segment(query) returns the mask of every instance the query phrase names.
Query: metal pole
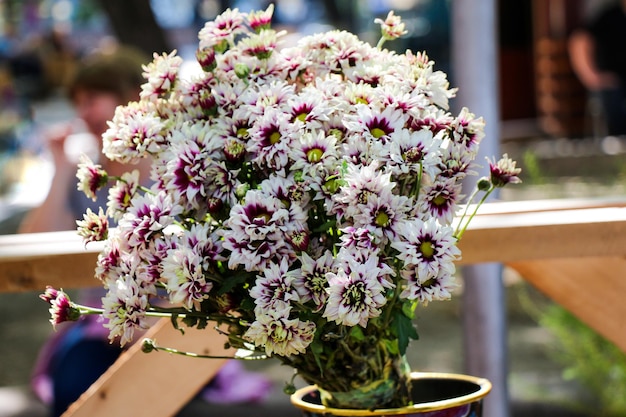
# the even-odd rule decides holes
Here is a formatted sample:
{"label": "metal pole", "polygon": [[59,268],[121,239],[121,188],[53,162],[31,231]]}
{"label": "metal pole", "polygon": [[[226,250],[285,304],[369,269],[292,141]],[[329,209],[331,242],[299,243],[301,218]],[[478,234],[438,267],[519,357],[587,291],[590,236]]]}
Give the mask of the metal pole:
{"label": "metal pole", "polygon": [[[486,121],[486,131],[477,160],[482,167],[483,174],[489,170],[484,157],[499,157],[499,120],[497,38],[497,4],[496,0],[461,0],[452,2],[452,82],[459,88],[456,103],[468,107],[475,115],[484,117]],[[502,268],[500,264],[482,264],[463,268],[464,287],[463,300],[464,356],[466,373],[487,378],[493,383],[493,390],[484,402],[484,417],[505,417],[510,416],[507,380],[506,315]]]}

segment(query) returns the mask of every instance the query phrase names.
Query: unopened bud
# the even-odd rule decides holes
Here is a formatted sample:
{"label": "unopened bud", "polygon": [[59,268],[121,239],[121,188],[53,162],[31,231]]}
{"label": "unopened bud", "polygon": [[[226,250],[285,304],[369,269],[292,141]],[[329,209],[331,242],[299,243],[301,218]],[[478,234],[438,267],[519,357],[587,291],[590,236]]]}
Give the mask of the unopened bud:
{"label": "unopened bud", "polygon": [[488,178],[484,177],[477,182],[477,188],[481,191],[487,191],[492,187],[491,182]]}
{"label": "unopened bud", "polygon": [[154,341],[153,340],[148,338],[144,338],[142,342],[141,349],[143,353],[149,353],[157,349]]}

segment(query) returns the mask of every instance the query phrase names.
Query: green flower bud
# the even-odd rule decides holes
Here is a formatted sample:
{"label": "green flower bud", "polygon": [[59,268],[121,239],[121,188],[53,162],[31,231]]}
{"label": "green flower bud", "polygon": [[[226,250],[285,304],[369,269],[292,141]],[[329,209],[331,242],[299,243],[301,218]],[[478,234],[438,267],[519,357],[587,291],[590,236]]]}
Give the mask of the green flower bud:
{"label": "green flower bud", "polygon": [[488,191],[491,187],[492,186],[491,182],[488,178],[484,177],[477,182],[477,188],[481,191]]}
{"label": "green flower bud", "polygon": [[157,349],[155,343],[152,339],[146,338],[144,338],[142,342],[141,349],[143,353],[149,353]]}
{"label": "green flower bud", "polygon": [[236,76],[240,79],[247,79],[249,75],[250,71],[249,67],[246,64],[242,63],[237,63],[234,68]]}

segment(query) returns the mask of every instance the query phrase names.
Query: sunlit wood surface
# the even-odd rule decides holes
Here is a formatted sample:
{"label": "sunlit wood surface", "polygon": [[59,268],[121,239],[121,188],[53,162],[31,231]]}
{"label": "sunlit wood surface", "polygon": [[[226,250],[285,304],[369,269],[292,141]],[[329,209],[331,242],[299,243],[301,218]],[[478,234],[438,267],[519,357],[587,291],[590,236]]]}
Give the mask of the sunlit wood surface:
{"label": "sunlit wood surface", "polygon": [[[483,206],[458,245],[463,253],[460,264],[473,264],[487,262],[507,263],[556,258],[624,256],[626,251],[626,203],[622,200],[543,200],[530,202],[510,203],[491,203]],[[74,231],[22,235],[10,235],[0,236],[0,292],[8,292],[42,290],[47,285],[66,288],[78,288],[100,285],[93,277],[97,255],[103,246],[99,243],[89,243],[86,247]]]}

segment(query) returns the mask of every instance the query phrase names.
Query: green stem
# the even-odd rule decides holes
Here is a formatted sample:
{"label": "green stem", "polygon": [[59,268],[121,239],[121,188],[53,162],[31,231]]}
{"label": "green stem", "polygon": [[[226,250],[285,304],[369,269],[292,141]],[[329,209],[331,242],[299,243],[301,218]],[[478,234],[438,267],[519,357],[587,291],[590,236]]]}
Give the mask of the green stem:
{"label": "green stem", "polygon": [[463,213],[459,218],[459,222],[456,229],[453,236],[457,236],[459,234],[463,221],[465,218],[467,214],[473,200],[479,191],[476,187],[473,191],[465,206]]}
{"label": "green stem", "polygon": [[80,305],[75,305],[75,306],[79,311],[81,316],[82,315],[100,315],[104,313],[103,309],[94,308]]}
{"label": "green stem", "polygon": [[418,174],[417,185],[414,189],[415,193],[415,201],[419,200],[419,196],[422,184],[423,170],[423,162],[420,162],[420,169]]}
{"label": "green stem", "polygon": [[[211,321],[222,321],[236,323],[240,323],[242,319],[231,316],[221,316],[217,318],[201,312],[189,311],[182,308],[170,308],[172,309],[157,307],[151,307],[145,311],[145,315],[149,317],[168,317],[176,316],[181,318],[192,317],[202,318]],[[79,304],[73,303],[74,308],[78,309],[81,315],[100,315],[104,314],[105,310],[101,308],[96,308]]]}
{"label": "green stem", "polygon": [[226,355],[213,355],[199,354],[192,352],[183,351],[173,348],[157,346],[152,340],[151,345],[152,350],[158,351],[162,351],[183,356],[189,357],[211,359],[227,359],[250,360],[263,360],[267,359],[267,355],[254,355],[248,356]]}
{"label": "green stem", "polygon": [[[383,319],[383,324],[386,328],[390,328],[391,322],[391,320],[392,308],[387,308]],[[396,285],[392,299],[389,304],[391,305],[395,305],[400,296],[401,290],[402,292],[402,288],[400,285]],[[398,269],[395,273],[399,273]]]}
{"label": "green stem", "polygon": [[[492,186],[485,193],[484,195],[476,206],[474,210],[467,221],[465,222],[465,226],[461,228],[463,220],[466,216],[469,205],[469,201],[462,218],[461,216],[457,230],[454,235],[459,241],[474,217],[477,213],[480,207],[486,200],[496,187]],[[473,198],[476,193],[475,191],[471,198]]]}

